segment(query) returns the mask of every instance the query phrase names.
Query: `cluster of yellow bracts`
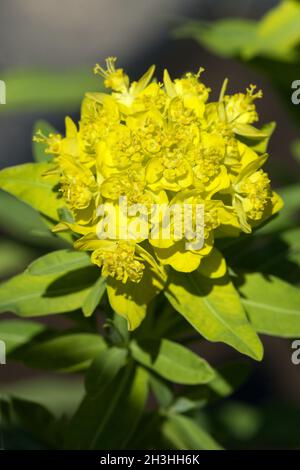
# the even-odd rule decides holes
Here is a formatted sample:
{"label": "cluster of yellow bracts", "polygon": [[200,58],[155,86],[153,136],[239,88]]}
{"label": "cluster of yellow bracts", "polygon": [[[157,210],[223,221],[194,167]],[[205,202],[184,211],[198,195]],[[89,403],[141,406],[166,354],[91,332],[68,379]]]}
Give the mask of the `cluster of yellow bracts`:
{"label": "cluster of yellow bracts", "polygon": [[[267,159],[266,146],[270,134],[269,127],[260,130],[252,125],[258,118],[254,101],[262,95],[251,85],[245,93],[226,95],[226,80],[217,101],[209,102],[210,89],[201,82],[202,68],[197,74],[187,73],[183,78],[172,80],[165,69],[162,84],[153,78],[154,70],[153,66],[137,81],[131,83],[123,70],[115,67],[115,58],[108,58],[105,69],[96,64],[95,71],[104,78],[104,86],[111,89],[110,93],[87,93],[83,101],[79,128],[70,118],[66,118],[66,135],[36,135],[35,140],[46,142],[48,152],[54,155],[53,170],[60,173],[60,190],[74,221],[59,224],[57,230],[68,229],[79,235],[75,243],[76,249],[91,250],[91,260],[102,268],[102,273],[121,285],[137,283],[149,278],[148,271],[157,277],[157,289],[162,287],[169,266],[178,271],[189,272],[199,269],[206,276],[219,277],[224,275],[227,267],[221,254],[214,246],[216,237],[236,237],[242,232],[248,233],[281,208],[282,203],[278,195],[272,191],[268,176],[261,168]],[[199,250],[185,250],[183,238],[157,239],[121,240],[117,235],[115,240],[102,240],[96,235],[99,222],[98,206],[104,202],[112,203],[117,209],[121,196],[126,196],[130,204],[186,204],[202,204],[204,208],[204,244]]]}

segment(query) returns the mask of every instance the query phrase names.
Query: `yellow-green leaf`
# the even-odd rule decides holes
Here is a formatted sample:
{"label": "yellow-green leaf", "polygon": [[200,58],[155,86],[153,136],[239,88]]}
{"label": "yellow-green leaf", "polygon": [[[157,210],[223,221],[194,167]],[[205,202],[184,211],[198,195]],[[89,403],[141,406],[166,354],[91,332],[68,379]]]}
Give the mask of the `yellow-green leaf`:
{"label": "yellow-green leaf", "polygon": [[214,377],[214,371],[206,361],[188,349],[181,345],[166,339],[159,340],[151,339],[147,339],[139,341],[132,341],[130,347],[133,357],[143,365],[151,369],[166,379],[181,384],[189,384],[191,385],[207,383],[211,381]]}
{"label": "yellow-green leaf", "polygon": [[27,268],[29,273],[34,276],[39,276],[69,272],[86,267],[91,266],[90,256],[85,252],[80,252],[69,250],[58,250],[53,252],[52,252],[45,255],[32,262]]}
{"label": "yellow-green leaf", "polygon": [[100,276],[95,283],[91,288],[83,304],[82,308],[83,312],[86,317],[90,317],[92,315],[99,304],[105,292],[106,288],[106,278]]}
{"label": "yellow-green leaf", "polygon": [[27,320],[11,319],[0,321],[0,340],[5,342],[6,350],[7,353],[29,341],[36,335],[40,333],[46,329],[46,326],[40,323],[35,322]]}
{"label": "yellow-green leaf", "polygon": [[105,387],[101,387],[99,394],[93,395],[86,395],[70,423],[70,425],[65,437],[65,448],[70,449],[95,449],[99,450],[121,449],[125,449],[141,418],[146,402],[148,394],[148,374],[143,368],[134,368],[129,365],[125,368],[122,368],[113,381]]}
{"label": "yellow-green leaf", "polygon": [[162,427],[162,431],[164,436],[171,445],[173,449],[184,450],[219,450],[223,448],[209,435],[207,431],[201,428],[195,421],[188,417],[178,414],[170,414],[165,420]]}
{"label": "yellow-green leaf", "polygon": [[247,319],[245,312],[237,292],[228,278],[223,278],[220,280],[211,280],[202,276],[196,271],[192,273],[183,275],[180,273],[172,271],[169,276],[169,283],[166,292],[166,296],[175,309],[184,316],[201,335],[211,341],[219,341],[228,344],[244,354],[246,354],[257,360],[261,360],[263,355],[263,350],[261,342]]}
{"label": "yellow-green leaf", "polygon": [[28,163],[12,167],[6,168],[0,171],[0,188],[22,200],[44,215],[50,217],[51,219],[58,220],[58,216],[57,212],[59,208],[62,208],[64,204],[57,189],[58,180],[58,176],[54,175],[48,176],[44,176],[45,172],[51,167],[48,163]]}
{"label": "yellow-green leaf", "polygon": [[300,289],[274,276],[257,273],[251,273],[245,275],[239,289],[243,296],[242,301],[245,307],[251,322],[256,331],[267,334],[283,337],[298,337],[300,333]]}
{"label": "yellow-green leaf", "polygon": [[98,275],[98,270],[92,267],[79,270],[62,275],[60,274],[52,274],[41,276],[33,276],[27,272],[18,275],[0,285],[0,312],[13,312],[20,316],[40,316],[73,311],[81,308],[83,303]]}

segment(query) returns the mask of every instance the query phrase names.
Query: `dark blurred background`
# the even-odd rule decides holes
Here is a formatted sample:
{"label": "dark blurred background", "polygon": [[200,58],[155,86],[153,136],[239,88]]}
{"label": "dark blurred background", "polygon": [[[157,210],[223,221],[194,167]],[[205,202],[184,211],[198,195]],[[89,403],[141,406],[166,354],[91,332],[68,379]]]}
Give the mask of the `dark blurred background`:
{"label": "dark blurred background", "polygon": [[[272,83],[259,73],[237,61],[221,58],[210,53],[191,39],[175,39],[171,32],[186,19],[211,20],[238,17],[257,19],[279,2],[275,0],[50,0],[2,0],[0,8],[0,78],[7,82],[7,105],[0,106],[0,140],[1,144],[0,163],[1,168],[32,160],[32,128],[38,119],[47,119],[59,132],[64,132],[64,115],[69,114],[77,121],[79,116],[80,92],[74,94],[75,98],[65,103],[49,106],[36,102],[31,105],[25,98],[32,92],[27,88],[28,80],[21,81],[23,76],[32,73],[38,77],[40,72],[50,73],[54,76],[66,73],[71,84],[73,73],[84,91],[85,86],[76,75],[78,70],[86,70],[87,76],[92,75],[92,68],[96,62],[103,62],[106,56],[116,55],[120,63],[134,80],[153,63],[157,64],[157,75],[161,78],[163,69],[167,67],[172,77],[179,76],[186,71],[204,67],[203,81],[213,89],[216,97],[225,77],[229,77],[229,92],[243,91],[252,82],[264,90],[264,99],[258,103],[261,124],[275,120],[278,128],[271,140],[268,170],[276,187],[295,182],[299,177],[297,164],[291,155],[289,143],[299,137],[299,132],[287,109],[273,88]],[[264,336],[263,340],[265,347],[265,358],[262,364],[256,364],[249,383],[237,393],[235,398],[249,407],[273,402],[300,403],[300,368],[291,364],[291,341]],[[8,364],[4,367],[0,366],[0,384],[5,391],[6,384],[32,376],[31,372],[20,366]],[[203,347],[201,352],[214,364],[222,363],[226,358],[237,357],[227,347],[211,345]],[[34,257],[44,247],[30,246],[27,240],[28,255],[23,259],[21,255],[13,271],[21,270],[30,257]],[[10,106],[10,100],[14,101],[13,93],[16,87],[24,99],[20,106]],[[97,90],[97,79],[83,77],[93,90]],[[0,276],[4,278],[11,274],[1,269]],[[9,235],[2,218],[2,232]],[[0,265],[5,251],[0,247]],[[280,426],[279,421],[275,421],[274,426]],[[245,419],[250,419],[246,412]]]}

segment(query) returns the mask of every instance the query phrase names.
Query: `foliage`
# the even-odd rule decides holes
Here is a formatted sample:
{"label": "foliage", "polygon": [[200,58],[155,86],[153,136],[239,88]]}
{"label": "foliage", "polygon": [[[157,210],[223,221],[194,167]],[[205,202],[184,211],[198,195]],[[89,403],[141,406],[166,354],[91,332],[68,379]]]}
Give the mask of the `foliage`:
{"label": "foliage", "polygon": [[296,0],[283,0],[258,21],[241,19],[223,19],[212,23],[206,22],[189,21],[178,28],[175,33],[176,37],[191,37],[215,54],[228,58],[235,58],[254,68],[265,75],[280,94],[293,117],[299,123],[299,113],[296,106],[291,103],[292,85],[293,81],[297,79],[300,61],[299,51],[300,37],[299,23],[300,19],[300,3]]}
{"label": "foliage", "polygon": [[[88,94],[83,103],[83,119],[80,130],[67,118],[67,137],[59,136],[46,122],[39,122],[34,131],[41,130],[33,146],[35,162],[1,170],[0,175],[0,216],[5,223],[5,231],[15,239],[1,248],[6,254],[5,273],[18,274],[0,284],[0,312],[12,314],[0,321],[0,338],[6,342],[8,359],[42,371],[58,373],[63,378],[44,383],[4,387],[1,408],[4,445],[9,448],[120,449],[218,449],[231,446],[243,447],[248,439],[276,446],[281,438],[271,424],[280,416],[289,422],[291,410],[278,407],[276,416],[268,409],[261,410],[229,399],[252,373],[250,360],[235,360],[214,368],[202,356],[206,339],[217,344],[211,346],[217,348],[221,342],[259,362],[264,354],[259,333],[290,339],[300,334],[299,297],[299,229],[297,225],[297,209],[300,189],[298,184],[279,190],[285,205],[280,214],[275,217],[280,199],[269,187],[262,211],[253,186],[259,185],[260,168],[265,161],[268,141],[274,128],[273,123],[259,128],[253,126],[256,115],[251,89],[246,94],[226,95],[226,83],[217,102],[206,104],[208,89],[193,75],[173,82],[165,72],[165,97],[160,96],[161,88],[151,81],[153,69],[130,87],[125,74],[110,63],[110,73],[98,68],[112,87],[114,100],[101,93]],[[146,124],[140,120],[149,101],[161,107],[161,99],[176,106],[168,113],[186,109],[186,118],[197,116],[196,121],[228,129],[231,143],[244,151],[233,172],[231,159],[217,168],[217,176],[193,187],[207,204],[220,199],[220,226],[211,228],[215,237],[209,238],[210,250],[187,256],[172,239],[173,253],[163,254],[164,248],[139,241],[133,250],[125,250],[126,258],[114,271],[102,252],[94,231],[95,199],[104,181],[102,198],[121,190],[113,179],[117,171],[124,178],[124,171],[113,166],[109,147],[111,135],[103,137],[105,159],[95,171],[95,142],[82,141],[81,128],[96,124],[94,112],[98,117],[105,106],[112,126],[116,113],[136,129]],[[297,62],[298,29],[294,26],[299,19],[297,2],[287,1],[259,22],[228,20],[213,25],[192,23],[181,29],[180,35],[192,35],[212,50],[227,57],[234,56],[265,69],[285,61],[290,68]],[[149,178],[147,192],[168,200],[183,193],[193,184],[181,185],[180,179],[156,178],[161,161],[159,154],[146,164]],[[47,317],[59,313],[67,323],[67,327],[49,327]],[[224,119],[224,111],[234,113],[241,104],[245,112],[234,117],[232,125]],[[211,145],[220,152],[224,145],[209,135],[205,144],[207,150]],[[137,109],[126,110],[126,93],[137,103]],[[139,271],[137,263],[143,263],[141,283],[131,281]],[[236,185],[248,179],[246,188],[239,192]],[[276,76],[276,84],[286,91],[282,78]],[[64,378],[73,375],[75,379],[71,386]],[[193,85],[203,98],[201,107]],[[160,119],[151,107],[151,119]],[[161,136],[157,136],[150,143],[155,146]],[[30,251],[22,250],[23,244],[30,245]],[[86,190],[91,191],[86,208]],[[297,445],[292,435],[289,446]],[[83,372],[85,376],[84,390],[81,381]]]}

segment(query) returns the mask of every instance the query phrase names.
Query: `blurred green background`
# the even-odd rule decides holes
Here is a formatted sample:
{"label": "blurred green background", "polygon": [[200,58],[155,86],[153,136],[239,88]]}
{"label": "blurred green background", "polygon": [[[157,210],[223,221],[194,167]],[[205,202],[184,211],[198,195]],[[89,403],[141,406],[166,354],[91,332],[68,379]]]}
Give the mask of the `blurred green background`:
{"label": "blurred green background", "polygon": [[[286,204],[281,217],[265,228],[259,245],[263,258],[271,260],[281,255],[276,274],[299,285],[300,235],[298,214],[300,193],[299,176],[300,148],[300,107],[291,103],[291,82],[300,78],[300,2],[282,2],[267,0],[150,0],[44,0],[3,0],[0,7],[0,79],[5,81],[7,89],[7,105],[0,105],[0,168],[32,160],[32,133],[37,121],[45,120],[60,132],[64,132],[64,118],[67,114],[78,120],[80,102],[85,91],[96,91],[102,84],[92,73],[94,62],[101,62],[109,55],[118,55],[120,65],[126,69],[132,78],[136,78],[152,63],[157,64],[158,77],[166,66],[173,77],[205,66],[203,80],[215,91],[212,98],[216,98],[224,78],[229,77],[229,93],[242,91],[252,82],[264,90],[264,99],[258,103],[261,124],[276,120],[277,126],[269,146],[270,158],[266,166],[274,185],[283,196]],[[299,432],[300,420],[300,367],[291,363],[291,341],[264,336],[265,356],[263,363],[253,364],[249,380],[229,399],[203,413],[196,411],[197,419],[204,422],[227,448],[300,448]],[[0,193],[0,276],[3,280],[23,270],[32,259],[52,249],[62,246],[62,242],[51,236],[33,211],[5,193]],[[24,366],[9,362],[0,366],[0,381],[1,393],[13,392],[16,396],[48,405],[54,411],[70,412],[83,392],[80,376],[71,378],[34,372]],[[239,356],[223,345],[202,344],[198,351],[214,365]],[[20,435],[9,436],[12,442],[25,447],[32,437],[20,431]],[[46,322],[64,327],[70,320],[63,318],[48,318]],[[248,244],[239,249],[251,269],[251,256],[247,257]],[[290,245],[284,245],[283,228]]]}

